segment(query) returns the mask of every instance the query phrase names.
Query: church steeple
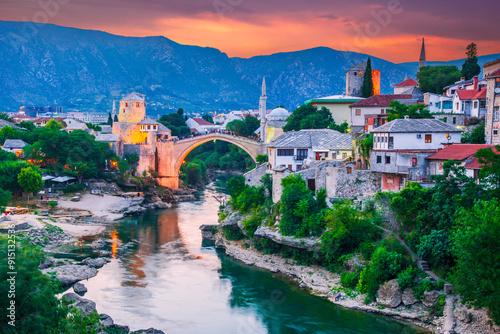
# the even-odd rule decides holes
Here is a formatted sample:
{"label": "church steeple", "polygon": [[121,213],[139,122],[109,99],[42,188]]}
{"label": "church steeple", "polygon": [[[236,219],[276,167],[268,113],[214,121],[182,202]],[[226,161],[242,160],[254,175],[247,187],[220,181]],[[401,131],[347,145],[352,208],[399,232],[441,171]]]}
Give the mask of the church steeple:
{"label": "church steeple", "polygon": [[422,40],[422,44],[420,56],[419,61],[419,68],[426,66],[426,59],[425,50],[425,46],[424,37]]}

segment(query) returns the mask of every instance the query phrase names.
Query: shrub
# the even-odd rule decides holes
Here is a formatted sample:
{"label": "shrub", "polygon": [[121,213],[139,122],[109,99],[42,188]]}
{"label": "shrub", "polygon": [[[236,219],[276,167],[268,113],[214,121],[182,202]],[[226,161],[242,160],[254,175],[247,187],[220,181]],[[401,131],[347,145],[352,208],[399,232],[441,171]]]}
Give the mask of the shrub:
{"label": "shrub", "polygon": [[261,251],[265,254],[276,254],[281,252],[282,246],[268,239],[262,238],[255,238],[254,241],[254,245],[257,250]]}
{"label": "shrub", "polygon": [[57,204],[57,202],[55,201],[51,201],[50,200],[49,205],[51,208],[51,209],[55,209],[54,208]]}
{"label": "shrub", "polygon": [[224,235],[227,240],[234,241],[241,240],[247,237],[238,229],[236,229],[224,228],[223,231]]}
{"label": "shrub", "polygon": [[62,189],[65,194],[73,193],[81,191],[85,189],[85,186],[82,184],[74,184],[69,186],[68,186]]}
{"label": "shrub", "polygon": [[356,272],[350,273],[348,271],[344,270],[341,274],[340,282],[342,286],[353,289],[357,287],[356,286],[358,282],[358,275]]}
{"label": "shrub", "polygon": [[243,220],[243,226],[248,236],[253,236],[258,227],[260,226],[264,218],[264,217],[261,213],[257,212],[250,216],[250,217]]}

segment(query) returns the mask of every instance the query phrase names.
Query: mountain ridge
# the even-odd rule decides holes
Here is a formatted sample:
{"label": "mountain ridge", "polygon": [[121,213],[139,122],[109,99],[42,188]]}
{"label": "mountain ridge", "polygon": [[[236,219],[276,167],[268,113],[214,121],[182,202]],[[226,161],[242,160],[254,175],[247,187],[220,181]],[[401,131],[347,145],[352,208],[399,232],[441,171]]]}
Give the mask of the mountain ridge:
{"label": "mountain ridge", "polygon": [[[204,111],[258,108],[262,77],[266,75],[268,108],[283,104],[291,111],[308,99],[336,94],[342,94],[345,90],[345,72],[353,65],[365,60],[369,55],[358,53],[341,51],[322,46],[303,50],[255,56],[249,58],[231,57],[216,48],[180,44],[164,36],[133,37],[117,35],[98,30],[64,27],[52,24],[36,24],[36,34],[26,36],[27,22],[0,21],[0,66],[3,70],[0,79],[0,96],[5,110],[16,110],[22,105],[62,105],[68,110],[86,110],[111,111],[112,100],[118,100],[124,95],[132,91],[143,93],[148,97],[148,114],[165,113],[182,106],[189,111]],[[373,66],[381,70],[381,93],[391,93],[393,85],[403,80],[405,76],[415,77],[419,62],[396,64],[371,55]],[[480,57],[480,64],[500,57],[498,53]],[[445,63],[456,63],[462,60],[453,60]]]}

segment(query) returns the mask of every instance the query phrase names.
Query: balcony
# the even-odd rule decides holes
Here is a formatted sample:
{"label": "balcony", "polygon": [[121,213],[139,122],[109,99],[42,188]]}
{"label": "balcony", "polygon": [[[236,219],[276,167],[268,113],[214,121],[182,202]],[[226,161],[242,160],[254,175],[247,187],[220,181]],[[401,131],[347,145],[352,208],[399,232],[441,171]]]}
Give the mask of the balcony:
{"label": "balcony", "polygon": [[306,159],[308,157],[306,156],[300,155],[296,155],[292,158],[297,161],[302,161]]}
{"label": "balcony", "polygon": [[397,173],[402,173],[407,174],[408,172],[409,167],[408,166],[404,166],[398,165],[397,168]]}

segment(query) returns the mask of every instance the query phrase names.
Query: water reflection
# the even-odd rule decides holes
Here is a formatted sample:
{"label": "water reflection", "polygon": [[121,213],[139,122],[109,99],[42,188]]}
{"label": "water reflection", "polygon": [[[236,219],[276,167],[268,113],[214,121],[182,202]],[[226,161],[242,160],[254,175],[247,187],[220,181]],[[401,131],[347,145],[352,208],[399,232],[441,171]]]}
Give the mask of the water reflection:
{"label": "water reflection", "polygon": [[287,279],[256,268],[245,266],[221,253],[217,253],[212,246],[202,243],[199,226],[203,224],[213,224],[217,222],[218,202],[212,197],[214,190],[209,190],[198,202],[183,203],[161,212],[149,212],[140,217],[128,219],[118,223],[111,233],[113,261],[100,269],[98,275],[85,283],[89,290],[86,297],[95,301],[99,312],[109,314],[117,323],[130,326],[132,330],[154,327],[169,333],[415,333],[414,329],[385,318],[339,308],[330,302],[308,295]]}

